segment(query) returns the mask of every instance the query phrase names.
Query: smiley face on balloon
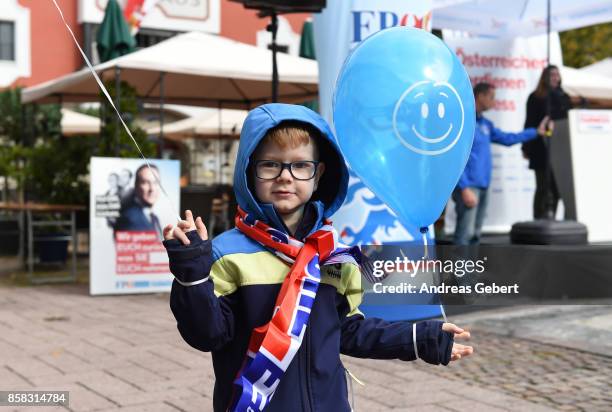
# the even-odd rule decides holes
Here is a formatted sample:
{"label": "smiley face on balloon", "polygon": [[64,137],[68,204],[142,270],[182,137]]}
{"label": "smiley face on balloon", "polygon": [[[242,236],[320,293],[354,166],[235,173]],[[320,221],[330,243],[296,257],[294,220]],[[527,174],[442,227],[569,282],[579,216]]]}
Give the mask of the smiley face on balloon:
{"label": "smiley face on balloon", "polygon": [[464,108],[458,93],[452,85],[446,82],[437,82],[425,80],[413,84],[405,90],[394,107],[392,122],[395,135],[407,148],[419,154],[432,156],[441,154],[449,150],[457,143],[463,130],[465,119]]}

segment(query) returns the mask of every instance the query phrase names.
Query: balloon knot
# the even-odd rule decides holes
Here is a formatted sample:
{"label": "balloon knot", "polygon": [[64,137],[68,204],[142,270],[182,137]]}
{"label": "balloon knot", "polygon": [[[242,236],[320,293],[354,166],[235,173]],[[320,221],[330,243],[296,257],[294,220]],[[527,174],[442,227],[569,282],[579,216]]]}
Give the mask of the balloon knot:
{"label": "balloon knot", "polygon": [[428,227],[421,227],[420,229],[420,233],[424,234],[428,232]]}

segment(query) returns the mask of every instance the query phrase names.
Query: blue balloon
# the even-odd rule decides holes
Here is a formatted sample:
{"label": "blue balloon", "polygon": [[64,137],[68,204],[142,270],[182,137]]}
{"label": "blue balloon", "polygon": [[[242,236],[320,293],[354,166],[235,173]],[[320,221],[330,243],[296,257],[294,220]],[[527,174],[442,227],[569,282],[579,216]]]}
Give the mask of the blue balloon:
{"label": "blue balloon", "polygon": [[475,105],[470,79],[456,55],[437,37],[423,30],[404,27],[396,27],[383,30],[369,37],[357,46],[345,61],[337,81],[334,99],[334,121],[338,143],[350,167],[374,193],[394,211],[405,225],[426,228],[438,218],[464,169],[469,156],[473,140],[475,120]]}

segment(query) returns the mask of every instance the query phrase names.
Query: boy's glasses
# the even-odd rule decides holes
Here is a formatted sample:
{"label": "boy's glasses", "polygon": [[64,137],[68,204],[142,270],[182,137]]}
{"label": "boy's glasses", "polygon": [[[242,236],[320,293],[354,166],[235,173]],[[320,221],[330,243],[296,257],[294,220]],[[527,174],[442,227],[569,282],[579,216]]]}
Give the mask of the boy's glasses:
{"label": "boy's glasses", "polygon": [[272,180],[279,177],[284,169],[289,169],[291,176],[295,179],[304,181],[313,179],[316,173],[317,167],[320,162],[316,161],[299,161],[287,163],[269,160],[259,160],[255,162],[255,167],[256,177],[263,180]]}

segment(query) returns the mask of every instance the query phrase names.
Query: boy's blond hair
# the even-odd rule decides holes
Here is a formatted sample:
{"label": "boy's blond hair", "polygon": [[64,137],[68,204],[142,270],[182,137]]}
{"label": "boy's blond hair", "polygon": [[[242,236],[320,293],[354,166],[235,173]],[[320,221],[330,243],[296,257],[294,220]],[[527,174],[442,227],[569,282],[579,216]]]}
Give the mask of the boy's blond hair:
{"label": "boy's blond hair", "polygon": [[282,124],[268,131],[264,138],[260,142],[260,146],[265,143],[270,142],[275,144],[282,149],[292,148],[291,149],[307,144],[312,141],[314,148],[315,157],[318,157],[318,143],[319,133],[317,129],[310,125],[299,122],[283,122]]}

